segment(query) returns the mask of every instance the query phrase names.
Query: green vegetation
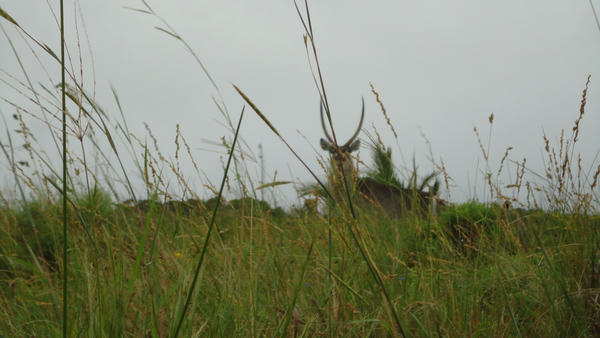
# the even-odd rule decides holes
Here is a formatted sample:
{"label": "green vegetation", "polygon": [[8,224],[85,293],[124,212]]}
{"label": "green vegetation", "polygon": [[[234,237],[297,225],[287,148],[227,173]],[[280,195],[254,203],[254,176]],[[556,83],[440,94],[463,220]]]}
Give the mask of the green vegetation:
{"label": "green vegetation", "polygon": [[[358,225],[358,232],[371,258],[377,265],[399,314],[405,331],[412,335],[503,335],[548,336],[558,333],[569,336],[596,335],[600,326],[599,310],[600,216],[574,215],[540,211],[520,211],[473,202],[444,210],[439,217],[389,220],[364,212]],[[328,312],[331,311],[334,334],[349,336],[387,335],[394,333],[388,312],[360,254],[352,245],[344,218],[332,222],[333,271],[328,270],[328,225],[326,215],[297,210],[290,214],[272,210],[260,202],[250,199],[234,208],[231,203],[220,210],[217,219],[218,235],[211,242],[182,332],[185,337],[199,332],[209,336],[274,335],[280,328],[287,312],[293,311],[286,333],[310,336],[328,334]],[[151,335],[162,336],[171,332],[193,275],[193,268],[206,233],[210,214],[200,207],[184,212],[159,203],[147,211],[115,203],[106,193],[97,191],[74,202],[69,223],[71,259],[69,316],[72,326],[69,332],[90,336]],[[60,286],[60,203],[35,201],[22,208],[2,208],[1,214],[0,332],[8,336],[56,335],[59,331]],[[36,219],[37,231],[33,231],[26,220],[28,212]],[[312,243],[313,249],[304,272],[302,268]],[[333,277],[331,294],[327,285],[328,275]],[[297,291],[295,306],[289,307]]]}
{"label": "green vegetation", "polygon": [[[71,144],[67,156],[71,168],[65,181],[46,148],[30,133],[21,108],[13,116],[20,129],[0,140],[2,151],[15,182],[0,193],[0,337],[49,337],[61,335],[97,337],[144,336],[307,336],[600,336],[600,221],[597,183],[600,171],[583,171],[575,149],[584,112],[587,84],[571,136],[562,134],[556,148],[544,137],[546,168],[539,181],[525,179],[525,161],[516,164],[516,180],[507,185],[500,180],[510,149],[506,150],[497,170],[491,168],[488,149],[479,142],[485,162],[484,177],[490,203],[474,201],[456,205],[449,202],[397,217],[389,217],[379,206],[331,199],[330,184],[319,181],[316,196],[305,195],[306,204],[285,210],[261,201],[244,166],[244,146],[236,142],[241,120],[236,130],[220,94],[215,100],[235,136],[222,140],[229,157],[220,188],[209,186],[215,197],[201,201],[181,170],[180,162],[186,154],[200,177],[201,173],[187,142],[177,126],[175,158],[164,156],[148,127],[151,145],[130,133],[124,118],[118,121],[87,93],[67,67],[68,127]],[[427,189],[435,195],[441,190],[437,172],[449,190],[449,176],[443,164],[434,164],[436,172],[420,179],[415,164],[404,183],[392,163],[390,151],[376,145],[374,170],[367,175],[377,182],[412,191]],[[58,105],[60,95],[45,95],[66,91],[50,84],[41,90],[30,84],[20,84],[32,94],[26,98],[41,108]],[[307,49],[318,72],[319,92],[329,119],[329,109],[317,59],[310,21],[299,14],[305,29]],[[158,29],[179,40],[197,61],[218,94],[218,88],[192,49],[166,22]],[[254,103],[236,87],[239,94],[296,156],[295,151]],[[227,201],[220,193],[228,185],[237,185],[241,197]],[[52,49],[27,36],[44,50],[45,56],[58,61]],[[22,30],[8,13],[0,9],[1,18]],[[125,170],[125,161],[137,169],[135,178]],[[146,3],[142,13],[161,18]],[[65,138],[49,132],[57,147]],[[63,307],[65,281],[68,286],[67,307]],[[376,91],[371,87],[384,115],[386,111]],[[16,151],[27,155],[27,161],[17,160]],[[264,187],[272,188],[286,182],[272,182]],[[68,230],[68,243],[64,242],[63,226]],[[48,110],[41,109],[38,117],[42,120]],[[116,106],[122,108],[114,91]]]}

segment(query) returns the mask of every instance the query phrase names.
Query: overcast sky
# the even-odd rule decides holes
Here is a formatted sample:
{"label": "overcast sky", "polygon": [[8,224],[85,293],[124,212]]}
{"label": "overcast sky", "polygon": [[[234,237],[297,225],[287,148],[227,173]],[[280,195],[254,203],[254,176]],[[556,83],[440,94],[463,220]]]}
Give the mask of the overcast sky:
{"label": "overcast sky", "polygon": [[[413,153],[423,175],[434,169],[426,157],[427,147],[421,132],[428,137],[437,161],[442,157],[453,180],[452,199],[463,200],[474,195],[475,178],[483,163],[473,127],[478,127],[486,144],[489,133],[488,117],[492,112],[495,116],[491,140],[491,166],[496,169],[506,147],[514,147],[508,158],[520,161],[526,156],[530,169],[542,172],[543,131],[556,143],[563,127],[569,132],[578,113],[587,74],[592,75],[579,149],[589,168],[600,149],[600,33],[588,0],[510,0],[352,1],[309,1],[316,42],[338,138],[348,138],[359,121],[361,96],[365,98],[366,114],[363,129],[373,134],[373,125],[392,149],[397,166],[409,166]],[[323,176],[316,159],[323,154],[317,143],[322,134],[319,122],[318,97],[311,75],[303,42],[303,30],[292,1],[273,0],[255,1],[169,1],[148,1],[151,6],[190,44],[216,81],[235,121],[244,103],[232,88],[232,83],[243,89],[308,164]],[[223,155],[204,149],[219,149],[206,141],[219,142],[220,136],[232,137],[211,98],[217,94],[197,63],[177,40],[153,28],[164,24],[152,17],[126,9],[122,6],[143,8],[140,1],[79,1],[94,58],[97,99],[110,114],[119,117],[110,89],[110,83],[117,89],[130,129],[142,138],[146,135],[143,124],[147,122],[166,154],[174,155],[175,124],[180,124],[196,159],[213,183],[220,180]],[[310,183],[312,179],[277,138],[252,111],[247,110],[240,135],[257,154],[259,144],[263,145],[268,178],[277,170],[279,179]],[[10,14],[25,30],[58,52],[60,39],[54,18],[45,1],[1,1],[0,7]],[[47,79],[14,28],[3,19],[1,25],[14,42],[36,83]],[[4,34],[0,38],[0,69],[20,79],[24,79]],[[67,40],[77,64],[73,1],[66,1]],[[378,90],[399,137],[396,142],[370,90],[369,82]],[[90,53],[83,39],[86,88],[93,89]],[[0,82],[0,96],[26,104],[11,88]],[[189,164],[185,164],[192,184],[203,197],[202,181],[194,175]],[[370,163],[368,139],[362,132],[361,158]],[[11,106],[0,101],[1,112],[8,120],[15,110]],[[57,64],[45,60],[49,72],[59,80]],[[283,196],[293,201],[290,187],[281,187]],[[47,129],[38,125],[35,130],[42,138]],[[0,79],[11,82],[9,76],[2,72]],[[600,10],[600,0],[593,3]]]}

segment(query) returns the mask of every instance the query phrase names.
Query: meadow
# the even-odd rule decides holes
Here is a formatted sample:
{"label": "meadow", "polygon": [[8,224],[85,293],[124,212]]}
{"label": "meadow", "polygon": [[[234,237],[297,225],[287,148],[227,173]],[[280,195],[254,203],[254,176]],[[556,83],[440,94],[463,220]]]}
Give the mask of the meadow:
{"label": "meadow", "polygon": [[[249,185],[243,152],[237,151],[239,130],[244,128],[244,114],[257,114],[271,131],[304,163],[259,107],[240,88],[235,88],[247,105],[236,120],[218,96],[215,102],[230,121],[231,136],[222,140],[228,154],[219,186],[206,185],[215,197],[203,200],[189,185],[179,161],[187,156],[201,177],[201,162],[193,157],[186,137],[177,130],[174,155],[164,155],[149,127],[149,142],[130,132],[122,112],[105,112],[62,59],[64,79],[54,79],[45,91],[36,90],[23,68],[27,82],[11,81],[22,94],[22,101],[10,101],[16,131],[7,129],[2,139],[2,153],[12,176],[11,186],[0,190],[0,337],[87,336],[91,337],[238,336],[351,336],[462,336],[600,336],[600,203],[598,183],[600,167],[585,170],[577,148],[585,113],[589,76],[573,123],[559,135],[546,136],[539,141],[546,160],[544,172],[530,173],[526,162],[509,163],[509,149],[498,164],[491,163],[478,129],[474,130],[485,164],[482,177],[490,197],[458,204],[448,200],[434,208],[404,210],[401,217],[389,217],[378,204],[358,205],[352,191],[327,197],[331,184],[315,173],[316,184],[303,192],[304,203],[281,209],[259,199],[261,192],[290,182],[275,181],[262,186]],[[327,102],[309,16],[298,9],[318,93]],[[47,123],[54,145],[40,142],[27,126],[33,118],[46,122],[49,115],[65,122],[63,130]],[[415,168],[404,185],[420,190],[433,177],[448,190],[450,177],[440,162],[433,176],[419,176]],[[20,29],[44,56],[60,67],[60,54]],[[164,32],[181,42],[206,72],[190,46],[165,21]],[[69,140],[62,166],[48,154],[48,147],[60,148]],[[386,165],[374,168],[370,175],[394,175]],[[1,19],[18,27],[18,22],[0,8]],[[123,166],[124,161],[134,163],[137,173],[134,178]],[[505,182],[502,171],[513,170],[515,181]],[[136,10],[157,17],[150,5]],[[224,198],[233,185],[241,196]],[[37,113],[25,108],[24,102],[34,103]],[[386,108],[373,87],[383,114]],[[495,117],[489,116],[490,130]]]}

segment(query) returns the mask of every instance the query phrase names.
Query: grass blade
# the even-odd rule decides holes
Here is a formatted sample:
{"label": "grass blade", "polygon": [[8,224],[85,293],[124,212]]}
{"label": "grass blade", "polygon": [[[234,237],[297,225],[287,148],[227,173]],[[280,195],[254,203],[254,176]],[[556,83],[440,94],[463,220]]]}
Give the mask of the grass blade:
{"label": "grass blade", "polygon": [[279,326],[277,336],[284,337],[295,307],[299,293],[301,289],[303,283],[307,265],[310,259],[314,244],[313,241],[310,246],[304,263],[301,272],[300,277],[295,287],[293,297],[286,311],[284,319],[281,326]]}
{"label": "grass blade", "polygon": [[62,180],[62,191],[63,197],[62,199],[63,244],[63,308],[62,329],[63,337],[67,338],[67,329],[68,321],[67,315],[68,293],[67,275],[68,271],[68,246],[67,221],[68,217],[67,202],[67,150],[66,113],[66,101],[65,78],[65,49],[64,26],[64,1],[60,0],[60,20],[61,42],[61,74],[62,128],[62,162],[63,167]]}
{"label": "grass blade", "polygon": [[15,25],[20,27],[16,21],[5,11],[0,7],[0,16],[4,18],[8,21]]}
{"label": "grass blade", "polygon": [[187,309],[189,306],[194,289],[198,279],[199,272],[202,266],[203,262],[210,238],[211,233],[214,227],[216,216],[227,177],[229,169],[234,152],[245,108],[245,106],[241,112],[240,118],[237,126],[225,170],[215,205],[213,211],[207,234],[203,246],[195,271],[193,280],[182,311],[180,315],[174,335],[174,337],[177,337],[181,328]]}

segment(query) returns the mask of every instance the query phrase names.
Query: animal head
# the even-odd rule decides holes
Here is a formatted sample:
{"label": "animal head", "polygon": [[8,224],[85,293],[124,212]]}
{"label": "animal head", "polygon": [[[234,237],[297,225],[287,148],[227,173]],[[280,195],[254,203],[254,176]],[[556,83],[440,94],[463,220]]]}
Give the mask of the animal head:
{"label": "animal head", "polygon": [[341,145],[337,144],[327,131],[327,129],[323,112],[323,104],[320,105],[320,115],[322,127],[325,135],[325,139],[321,138],[320,141],[320,145],[322,149],[328,151],[331,155],[334,162],[338,170],[343,170],[348,173],[352,171],[352,164],[350,154],[360,148],[360,140],[357,138],[361,130],[364,118],[364,98],[362,104],[361,118],[357,129],[347,142]]}

